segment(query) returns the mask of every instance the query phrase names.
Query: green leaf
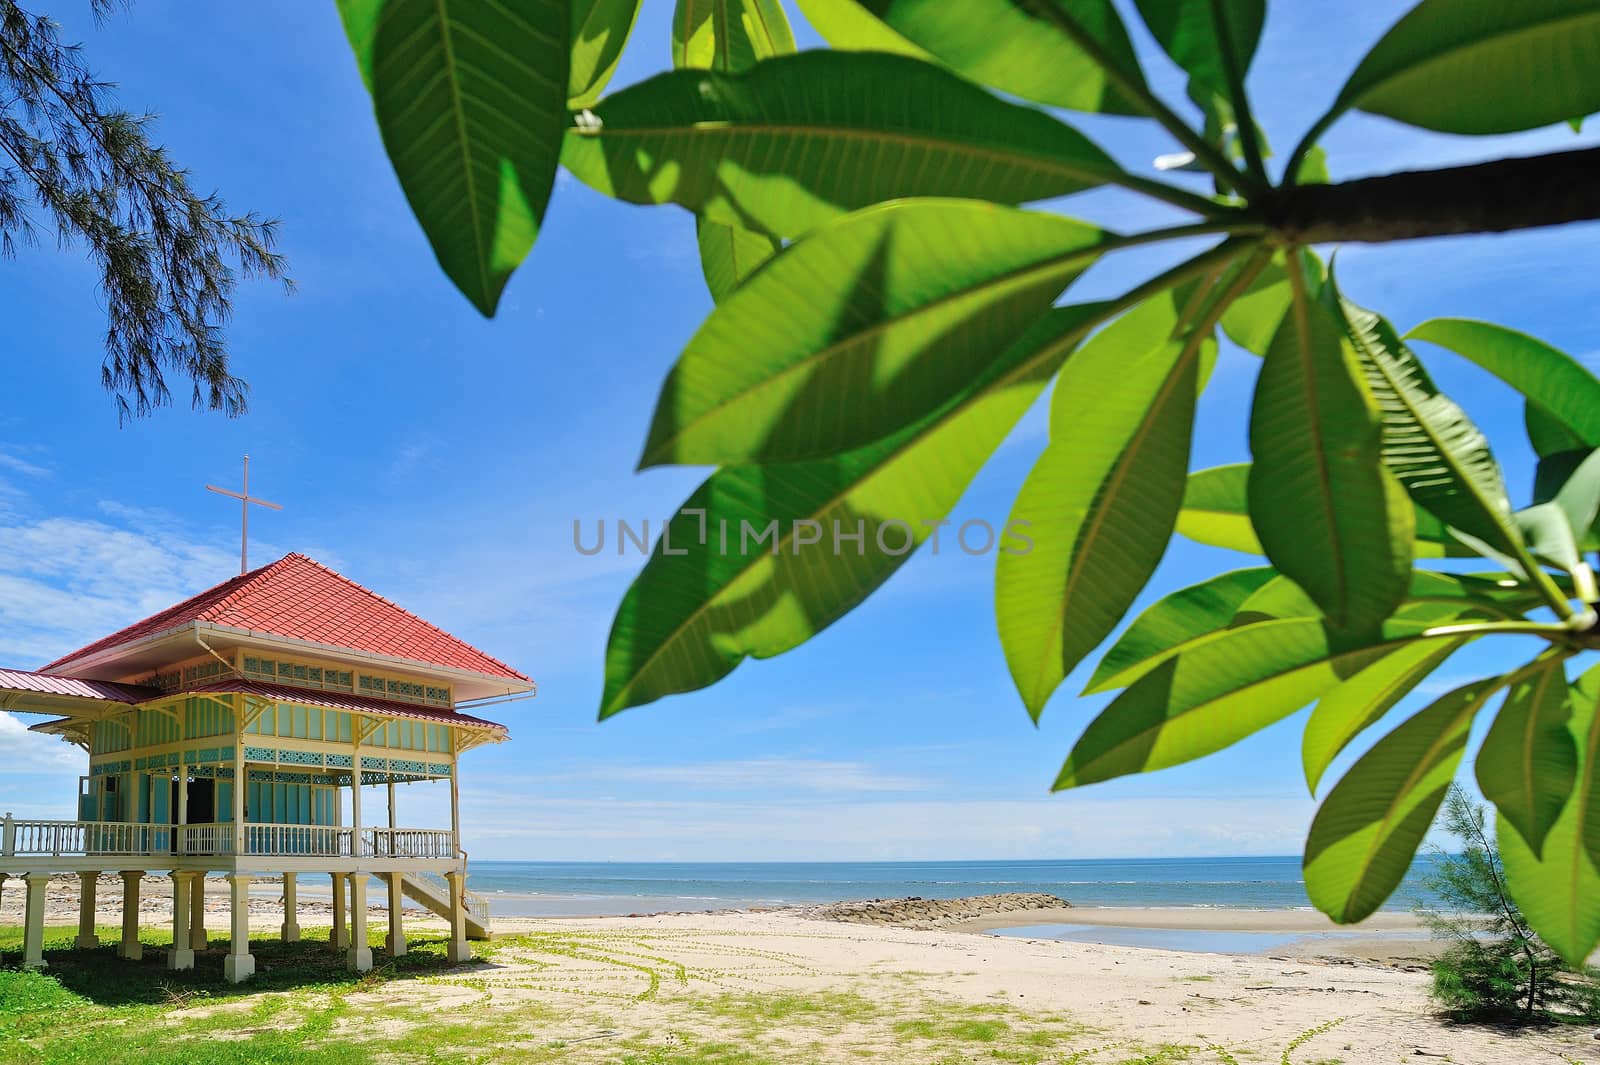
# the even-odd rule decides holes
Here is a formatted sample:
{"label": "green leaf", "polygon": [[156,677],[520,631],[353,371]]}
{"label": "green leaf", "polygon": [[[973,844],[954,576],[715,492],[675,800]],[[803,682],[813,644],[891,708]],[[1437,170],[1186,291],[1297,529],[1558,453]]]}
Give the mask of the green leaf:
{"label": "green leaf", "polygon": [[1315,128],[1320,129],[1351,107],[1429,129],[1456,134],[1497,134],[1546,126],[1600,109],[1600,81],[1593,74],[1600,66],[1600,8],[1589,0],[1422,0],[1374,46],[1350,77],[1329,115]]}
{"label": "green leaf", "polygon": [[596,101],[614,74],[637,16],[639,0],[571,0],[571,46],[567,107],[576,110],[589,106]]}
{"label": "green leaf", "polygon": [[1562,425],[1588,447],[1600,447],[1600,382],[1572,357],[1536,339],[1500,325],[1472,320],[1443,318],[1427,321],[1408,332],[1405,339],[1426,341],[1456,352],[1506,382]]}
{"label": "green leaf", "polygon": [[[1250,464],[1234,464],[1197,471],[1190,474],[1176,528],[1179,533],[1197,542],[1256,555],[1265,555],[1248,517],[1247,488]],[[1415,558],[1475,557],[1475,553],[1453,537],[1439,519],[1420,509],[1413,513],[1416,531],[1413,552]]]}
{"label": "green leaf", "polygon": [[[894,436],[849,453],[814,462],[724,468],[712,474],[685,503],[619,607],[607,650],[601,717],[672,694],[704,687],[723,677],[748,656],[767,658],[799,645],[859,604],[937,530],[977,471],[1029,407],[1068,354],[1105,312],[1105,305],[1091,304],[1052,309],[1026,336],[1000,354],[962,397]],[[846,538],[862,532],[859,553],[852,539],[834,548],[835,521]],[[759,539],[773,521],[778,523],[771,537]],[[945,532],[945,551],[955,533]]]}
{"label": "green leaf", "polygon": [[[673,24],[673,59],[674,67],[738,72],[777,55],[794,53],[796,44],[779,0],[677,0]],[[783,248],[780,240],[738,225],[710,221],[697,216],[697,240],[704,275],[713,300],[719,303],[754,271]]]}
{"label": "green leaf", "polygon": [[1530,553],[1537,559],[1571,573],[1582,563],[1578,547],[1579,532],[1570,525],[1566,512],[1555,503],[1544,503],[1525,508],[1514,515],[1516,526]]}
{"label": "green leaf", "polygon": [[1585,448],[1585,441],[1558,419],[1536,403],[1530,400],[1524,403],[1524,418],[1528,439],[1536,454],[1542,458],[1565,452],[1572,452]]}
{"label": "green leaf", "polygon": [[1562,659],[1550,658],[1542,667],[1513,683],[1476,757],[1476,776],[1484,796],[1495,804],[1501,816],[1515,828],[1535,856],[1539,854],[1573,787],[1577,764],[1577,748],[1568,726],[1573,710]]}
{"label": "green leaf", "polygon": [[1197,471],[1189,475],[1181,508],[1176,524],[1176,531],[1197,542],[1257,555],[1265,555],[1248,517],[1247,484],[1250,464],[1238,464]]}
{"label": "green leaf", "polygon": [[1228,572],[1164,597],[1141,613],[1102,657],[1083,694],[1091,694],[1124,687],[1139,675],[1141,666],[1165,651],[1229,626],[1240,606],[1265,583],[1278,575],[1269,566]]}
{"label": "green leaf", "polygon": [[741,227],[712,222],[696,217],[697,242],[704,276],[713,300],[720,303],[783,248],[783,241]]}
{"label": "green leaf", "polygon": [[1247,483],[1251,522],[1269,558],[1280,571],[1295,580],[1317,602],[1335,627],[1352,631],[1370,628],[1388,616],[1404,596],[1410,575],[1415,511],[1398,482],[1384,468],[1381,456],[1381,424],[1377,406],[1359,378],[1360,369],[1334,313],[1322,300],[1314,304],[1300,293],[1266,355],[1257,385],[1250,423],[1252,464]]}
{"label": "green leaf", "polygon": [[[1072,39],[1047,20],[1012,0],[863,0],[802,0],[801,6],[815,29],[836,48],[896,49],[894,39],[907,42],[969,79],[1024,99],[1075,110],[1121,114],[1146,114],[1145,107],[1120,89],[1106,67],[1141,90],[1145,81],[1127,33],[1110,0],[1078,0],[1070,5],[1055,4],[1058,13],[1075,24],[1089,45]],[[893,34],[892,38],[866,24],[873,17]]]}
{"label": "green leaf", "polygon": [[1596,702],[1600,697],[1600,669],[1591,669],[1569,689],[1570,711],[1567,727],[1577,753],[1573,789],[1544,838],[1542,849],[1536,854],[1509,819],[1501,818],[1497,842],[1502,856],[1508,888],[1532,928],[1572,966],[1582,966],[1600,942],[1600,861],[1597,857],[1596,835],[1600,833],[1600,772],[1600,714],[1596,714]]}
{"label": "green leaf", "polygon": [[973,201],[907,200],[870,207],[822,228],[787,249],[716,308],[687,346],[663,387],[640,466],[787,460],[830,454],[866,444],[927,414],[976,378],[993,356],[1023,332],[1101,251],[1103,231],[1070,219]]}
{"label": "green leaf", "polygon": [[687,70],[663,74],[612,95],[581,116],[566,141],[562,161],[576,176],[604,194],[635,203],[678,203],[715,220],[791,239],[840,214],[881,201],[910,196],[955,196],[1015,204],[1070,194],[1121,173],[1114,162],[1078,132],[1037,110],[1007,103],[930,64],[892,55],[823,51],[776,57],[737,75]]}
{"label": "green leaf", "polygon": [[1146,25],[1165,51],[1190,77],[1188,92],[1191,97],[1207,93],[1230,99],[1234,87],[1228,64],[1235,65],[1238,80],[1242,82],[1258,44],[1265,16],[1266,0],[1136,0],[1136,5]]}
{"label": "green leaf", "polygon": [[796,52],[796,45],[781,4],[776,0],[676,0],[672,29],[672,54],[674,67],[735,72],[745,70],[764,60]]}
{"label": "green leaf", "polygon": [[1339,924],[1358,922],[1373,913],[1401,882],[1444,797],[1462,757],[1475,713],[1502,683],[1497,677],[1475,681],[1444,695],[1377,742],[1332,789],[1315,816],[1307,840],[1303,868],[1307,893],[1315,906]]}
{"label": "green leaf", "polygon": [[1404,645],[1422,639],[1428,623],[1388,622],[1368,640],[1330,632],[1322,618],[1292,618],[1261,621],[1202,637],[1142,675],[1095,718],[1073,748],[1053,788],[1059,790],[1174,765],[1220,750],[1295,712],[1344,679]]}
{"label": "green leaf", "polygon": [[563,0],[531,0],[521,5],[445,5],[413,0],[338,0],[339,11],[373,105],[383,142],[408,200],[446,274],[483,315],[492,316],[507,280],[531,249],[550,196],[567,119],[569,12]]}
{"label": "green leaf", "polygon": [[1417,503],[1448,524],[1511,556],[1517,552],[1519,540],[1503,478],[1485,437],[1463,410],[1436,387],[1419,360],[1402,342],[1390,324],[1380,316],[1339,297],[1338,305],[1348,338],[1358,358],[1368,386],[1382,413],[1382,461]]}
{"label": "green leaf", "polygon": [[[1269,569],[1255,569],[1222,576],[1180,592],[1150,608],[1107,653],[1105,661],[1085,691],[1085,695],[1129,685],[1164,662],[1221,638],[1227,631],[1270,621],[1298,618],[1320,620],[1319,608],[1293,582]],[[1432,627],[1444,624],[1480,620],[1509,620],[1544,603],[1540,595],[1523,585],[1503,586],[1499,575],[1485,577],[1416,570],[1412,574],[1409,596],[1394,615],[1395,621]],[[1348,638],[1340,646],[1354,645]]]}
{"label": "green leaf", "polygon": [[1302,735],[1302,762],[1309,790],[1313,794],[1331,762],[1362,732],[1383,718],[1394,706],[1471,638],[1458,637],[1436,642],[1420,642],[1402,648],[1368,666],[1327,693],[1313,710]]}
{"label": "green leaf", "polygon": [[1304,156],[1296,170],[1295,185],[1329,184],[1331,180],[1326,151],[1319,145],[1312,145]]}
{"label": "green leaf", "polygon": [[807,20],[818,35],[836,50],[879,52],[903,55],[925,60],[936,61],[924,50],[894,31],[855,0],[797,0]]}
{"label": "green leaf", "polygon": [[[1223,330],[1240,347],[1253,354],[1264,356],[1291,306],[1293,290],[1285,267],[1286,259],[1284,252],[1278,252],[1243,294],[1232,302],[1219,321]],[[1321,285],[1324,275],[1322,264],[1312,251],[1302,250],[1297,255],[1307,287],[1314,290]]]}
{"label": "green leaf", "polygon": [[1600,449],[1584,449],[1543,456],[1536,469],[1534,498],[1536,504],[1553,503],[1565,514],[1570,528],[1581,542],[1593,530],[1600,515]]}
{"label": "green leaf", "polygon": [[1001,642],[1014,682],[1034,720],[1066,675],[1112,631],[1147,582],[1165,550],[1183,496],[1203,345],[1215,342],[1198,334],[1186,337],[1181,329],[1178,295],[1171,289],[1152,297],[1095,336],[1066,363],[1054,389],[1050,442],[1018,494],[1007,526],[1026,528],[1034,546],[1026,553],[999,555],[996,567],[996,614]]}

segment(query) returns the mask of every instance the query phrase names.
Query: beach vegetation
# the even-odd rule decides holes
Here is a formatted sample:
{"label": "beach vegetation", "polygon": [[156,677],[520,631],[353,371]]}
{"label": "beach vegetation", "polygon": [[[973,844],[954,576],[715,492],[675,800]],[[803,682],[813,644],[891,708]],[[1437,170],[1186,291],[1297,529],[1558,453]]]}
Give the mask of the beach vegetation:
{"label": "beach vegetation", "polygon": [[[1587,554],[1600,544],[1600,383],[1580,361],[1516,327],[1450,317],[1401,326],[1344,294],[1361,267],[1336,272],[1317,248],[1519,231],[1600,218],[1595,147],[1510,158],[1496,135],[1579,126],[1600,104],[1600,8],[1590,0],[1422,0],[1410,6],[1339,84],[1325,85],[1326,109],[1275,153],[1246,86],[1266,18],[1267,0],[1140,0],[1131,7],[1162,53],[1139,57],[1121,7],[1108,0],[799,0],[799,10],[831,48],[798,52],[782,0],[679,1],[667,42],[675,70],[610,91],[638,6],[628,0],[535,0],[515,7],[338,0],[398,180],[447,277],[487,316],[537,237],[559,170],[619,201],[686,208],[714,307],[665,378],[639,464],[714,467],[674,516],[618,609],[607,646],[601,716],[716,683],[742,662],[794,649],[859,605],[918,549],[977,552],[969,528],[943,528],[967,485],[1052,381],[1050,432],[994,552],[996,625],[1015,686],[1032,717],[1120,626],[1177,534],[1263,560],[1177,591],[1145,611],[1101,657],[1086,692],[1117,692],[1068,753],[1056,790],[1176,765],[1225,748],[1313,704],[1302,759],[1314,795],[1331,763],[1442,669],[1462,681],[1377,740],[1324,797],[1304,850],[1310,899],[1341,924],[1371,915],[1399,885],[1462,762],[1474,722],[1493,717],[1475,771],[1500,820],[1507,888],[1542,939],[1571,963],[1600,945],[1600,674],[1580,672],[1600,643],[1600,590]],[[1338,181],[1322,135],[1355,111],[1422,131],[1483,139],[1481,162]],[[1532,498],[1514,502],[1489,440],[1432,377],[1443,360],[1463,360],[1499,378],[1538,458]],[[1224,340],[1261,359],[1245,425],[1250,462],[1191,471],[1194,416]],[[1074,124],[1073,112],[1129,116],[1171,143],[1160,159],[1115,160]],[[1074,283],[1097,263],[1158,245],[1169,263],[1111,299],[1081,299]],[[1119,232],[1063,212],[1085,190],[1113,190],[1151,203],[1148,227]],[[1487,645],[1540,648],[1511,670],[1475,667]],[[1187,88],[1179,100],[1155,91],[1147,67],[1169,63]]]}
{"label": "beach vegetation", "polygon": [[1541,1020],[1600,1021],[1600,985],[1589,965],[1569,966],[1531,927],[1507,889],[1504,866],[1486,810],[1456,784],[1447,795],[1441,822],[1455,849],[1440,849],[1422,884],[1440,903],[1422,911],[1436,935],[1449,941],[1446,951],[1433,962],[1433,995],[1454,1018],[1474,1021]]}

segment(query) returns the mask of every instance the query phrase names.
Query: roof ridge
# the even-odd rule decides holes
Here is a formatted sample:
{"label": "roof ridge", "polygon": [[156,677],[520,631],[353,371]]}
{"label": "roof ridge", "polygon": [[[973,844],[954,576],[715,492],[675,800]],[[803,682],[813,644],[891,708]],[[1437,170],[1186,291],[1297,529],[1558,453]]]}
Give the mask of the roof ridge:
{"label": "roof ridge", "polygon": [[[224,596],[214,601],[201,612],[200,617],[207,617],[221,608],[236,602],[249,592],[251,588],[261,582],[271,572],[290,559],[296,557],[293,552],[274,561],[240,575],[235,579],[240,582]],[[213,590],[222,586],[218,584]]]}

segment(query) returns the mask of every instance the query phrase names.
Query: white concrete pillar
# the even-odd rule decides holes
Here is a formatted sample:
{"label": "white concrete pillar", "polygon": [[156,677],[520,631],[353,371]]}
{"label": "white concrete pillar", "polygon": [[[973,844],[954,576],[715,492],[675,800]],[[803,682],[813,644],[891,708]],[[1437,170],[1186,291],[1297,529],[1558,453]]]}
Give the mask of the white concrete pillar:
{"label": "white concrete pillar", "polygon": [[460,871],[453,871],[445,874],[450,894],[449,941],[447,945],[447,960],[453,964],[470,960],[471,954],[466,937],[464,895],[465,873]]}
{"label": "white concrete pillar", "polygon": [[402,911],[403,892],[401,887],[405,873],[394,871],[387,874],[389,931],[386,940],[386,948],[391,957],[401,957],[407,952],[407,946],[403,930]]}
{"label": "white concrete pillar", "polygon": [[367,892],[369,876],[366,872],[357,872],[350,877],[350,890],[351,942],[346,954],[347,967],[358,972],[368,971],[374,966],[367,928]]}
{"label": "white concrete pillar", "polygon": [[205,923],[205,892],[207,879],[203,871],[195,876],[191,891],[191,914],[189,924],[190,946],[193,951],[204,951],[208,946],[208,936]]}
{"label": "white concrete pillar", "polygon": [[[462,859],[461,843],[460,799],[458,777],[459,759],[453,753],[451,764],[449,783],[450,791],[452,838],[452,860]],[[452,749],[456,741],[452,738]]]}
{"label": "white concrete pillar", "polygon": [[46,891],[50,874],[32,872],[21,875],[26,887],[24,918],[24,955],[22,964],[25,969],[39,969],[48,967],[42,956],[42,947],[46,901]]}
{"label": "white concrete pillar", "polygon": [[297,884],[296,873],[286,871],[283,875],[283,897],[284,921],[281,927],[281,938],[284,943],[298,942],[300,938],[300,928],[297,922]]}
{"label": "white concrete pillar", "polygon": [[359,857],[365,853],[363,849],[363,826],[361,804],[362,786],[362,757],[358,746],[352,757],[352,816],[351,820],[352,834],[352,855]]}
{"label": "white concrete pillar", "polygon": [[143,871],[122,871],[120,875],[123,881],[122,934],[118,949],[118,956],[127,960],[138,960],[142,958],[142,945],[139,939],[139,916],[140,894]]}
{"label": "white concrete pillar", "polygon": [[251,877],[247,874],[232,873],[225,876],[230,885],[231,923],[229,952],[224,962],[224,976],[229,983],[239,983],[249,978],[255,971],[255,960],[249,951],[249,903],[248,890]]}
{"label": "white concrete pillar", "polygon": [[333,901],[333,926],[330,932],[330,948],[340,953],[349,947],[348,929],[346,922],[344,873],[331,873]]}
{"label": "white concrete pillar", "polygon": [[170,874],[173,886],[172,915],[172,945],[167,954],[166,969],[176,971],[194,969],[194,952],[191,946],[190,921],[192,910],[191,898],[195,874],[191,871],[175,871]]}
{"label": "white concrete pillar", "polygon": [[[243,856],[246,852],[245,800],[248,781],[244,758],[244,742],[241,728],[237,729],[239,734],[235,744],[234,773],[232,792],[232,818],[233,842],[232,853],[237,856]],[[236,715],[236,721],[242,723],[242,715]],[[242,701],[242,697],[234,697]]]}
{"label": "white concrete pillar", "polygon": [[80,872],[80,894],[79,929],[75,944],[76,949],[95,949],[99,944],[95,929],[96,905],[96,891],[99,872]]}

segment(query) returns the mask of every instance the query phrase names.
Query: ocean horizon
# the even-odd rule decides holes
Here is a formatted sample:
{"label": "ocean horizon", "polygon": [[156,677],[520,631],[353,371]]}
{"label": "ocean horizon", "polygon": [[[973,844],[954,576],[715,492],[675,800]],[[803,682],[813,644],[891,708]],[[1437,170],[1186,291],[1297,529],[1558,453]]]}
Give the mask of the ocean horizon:
{"label": "ocean horizon", "polygon": [[[1038,892],[1058,895],[1076,906],[1148,908],[1309,909],[1299,855],[1291,856],[997,861],[702,862],[558,861],[473,860],[469,867],[469,887],[490,900],[494,914],[511,917],[601,915],[756,908],[822,904],[852,900],[901,897],[948,898],[1011,892]],[[1426,902],[1428,894],[1417,880],[1433,860],[1423,855],[1383,909],[1406,912]]]}

